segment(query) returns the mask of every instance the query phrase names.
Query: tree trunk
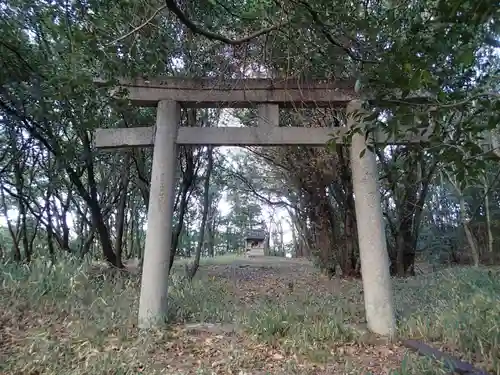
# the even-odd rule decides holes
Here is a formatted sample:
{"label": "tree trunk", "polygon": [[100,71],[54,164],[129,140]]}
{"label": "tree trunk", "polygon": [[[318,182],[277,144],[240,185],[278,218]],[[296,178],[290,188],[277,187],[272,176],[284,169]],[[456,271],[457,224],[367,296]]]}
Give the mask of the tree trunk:
{"label": "tree trunk", "polygon": [[62,231],[62,235],[61,240],[59,243],[60,248],[66,251],[71,253],[69,234],[70,236],[70,230],[67,221],[67,216],[70,209],[70,205],[73,198],[73,192],[69,189],[65,200],[63,203],[61,197],[58,197],[62,204],[62,212],[60,216],[60,228]]}
{"label": "tree trunk", "polygon": [[129,233],[130,239],[128,242],[128,250],[129,258],[133,258],[135,257],[140,258],[140,256],[136,255],[135,252],[136,223],[136,219],[137,211],[135,205],[134,205],[131,211],[131,216],[129,228]]}
{"label": "tree trunk", "polygon": [[207,168],[204,185],[203,207],[201,225],[200,223],[199,237],[195,255],[194,261],[192,265],[189,269],[188,277],[190,281],[193,279],[198,269],[202,250],[204,242],[205,232],[205,228],[207,223],[207,219],[210,203],[210,177],[212,172],[213,164],[213,147],[208,145],[207,152]]}
{"label": "tree trunk", "polygon": [[461,194],[460,199],[460,215],[465,234],[471,251],[471,255],[474,263],[474,266],[478,267],[480,262],[480,256],[478,248],[472,232],[470,229],[468,221],[466,215],[465,200]]}
{"label": "tree trunk", "polygon": [[207,230],[207,254],[210,258],[215,256],[215,227],[214,229],[215,223],[215,219],[213,213],[208,221]]}
{"label": "tree trunk", "polygon": [[172,268],[176,253],[177,248],[179,243],[180,235],[182,234],[184,219],[187,209],[189,199],[188,194],[192,184],[188,184],[187,181],[183,181],[181,188],[181,195],[179,203],[179,210],[178,219],[177,223],[173,232],[172,241],[172,247],[170,255],[170,259],[169,268],[170,270]]}
{"label": "tree trunk", "polygon": [[[339,262],[339,255],[337,251],[340,247],[336,240],[334,231],[335,219],[328,200],[326,196],[326,189],[318,187],[315,191],[308,194],[309,218],[311,222],[313,231],[314,245],[317,252],[316,256],[319,258],[321,268],[331,277],[335,275],[337,265],[343,266]],[[351,269],[342,269],[343,275],[351,275],[354,271]]]}
{"label": "tree trunk", "polygon": [[82,137],[84,153],[84,158],[86,167],[88,183],[90,194],[85,189],[80,179],[76,178],[74,171],[67,169],[69,175],[72,181],[76,186],[79,192],[86,201],[89,206],[93,225],[96,229],[100,242],[105,260],[112,265],[119,268],[123,268],[123,265],[117,262],[117,258],[112,245],[111,237],[99,204],[98,197],[97,184],[95,178],[94,167],[91,152],[90,140],[86,130],[82,131]]}
{"label": "tree trunk", "polygon": [[80,213],[78,222],[76,226],[76,232],[79,239],[78,248],[78,253],[80,257],[83,257],[84,247],[85,243],[85,239],[88,235],[88,231],[90,230],[89,225],[87,225],[87,218],[88,206],[85,205],[83,209],[82,213]]}
{"label": "tree trunk", "polygon": [[470,229],[467,217],[465,201],[462,191],[456,180],[449,175],[450,174],[446,172],[448,179],[453,186],[459,198],[460,219],[470,248],[472,258],[475,266],[479,266],[480,260],[480,256],[478,248],[472,232]]}
{"label": "tree trunk", "polygon": [[343,229],[341,245],[339,248],[340,267],[345,275],[354,276],[360,276],[360,267],[356,220],[354,196],[354,189],[352,179],[352,174],[350,166],[350,160],[348,148],[343,145],[337,145],[338,162],[340,166],[340,178],[342,189],[333,189],[335,194],[342,202],[341,208],[343,208]]}
{"label": "tree trunk", "polygon": [[296,257],[310,257],[310,246],[313,240],[308,237],[310,237],[306,222],[290,209],[288,211],[293,225],[295,236],[296,234],[297,247],[298,251]]}
{"label": "tree trunk", "polygon": [[0,186],[0,196],[2,205],[3,213],[6,219],[9,232],[11,236],[12,241],[12,245],[13,257],[16,262],[20,262],[22,258],[21,252],[19,244],[19,237],[18,233],[17,228],[19,228],[19,217],[18,215],[17,223],[16,227],[14,227],[8,217],[8,208],[5,196],[5,192]]}
{"label": "tree trunk", "polygon": [[229,224],[227,224],[226,229],[226,247],[225,252],[226,254],[229,253],[230,247],[230,238],[231,232]]}
{"label": "tree trunk", "polygon": [[403,277],[414,274],[414,268],[417,245],[424,206],[431,181],[437,166],[437,160],[428,160],[421,149],[416,146],[406,146],[395,149],[393,158],[403,158],[405,163],[404,184],[399,183],[401,175],[395,175],[394,170],[390,168],[383,153],[379,149],[377,153],[384,169],[388,183],[388,189],[392,194],[396,208],[396,219],[391,219],[386,207],[386,216],[394,241],[394,246],[389,247],[390,269],[391,274]]}
{"label": "tree trunk", "polygon": [[16,190],[17,197],[17,208],[20,219],[20,228],[17,228],[20,234],[24,251],[26,262],[30,262],[31,258],[32,250],[29,243],[27,221],[27,214],[24,199],[25,194],[24,189],[25,186],[24,169],[21,165],[23,160],[22,153],[19,149],[17,143],[17,135],[15,131],[12,127],[9,127],[9,140],[12,148],[13,158],[14,185]]}
{"label": "tree trunk", "polygon": [[128,190],[130,171],[130,153],[126,152],[124,160],[124,164],[120,184],[120,199],[119,199],[116,217],[115,227],[116,235],[115,249],[116,251],[116,262],[119,267],[123,267],[122,261],[123,239],[125,221],[126,209]]}
{"label": "tree trunk", "polygon": [[132,156],[137,173],[136,183],[138,187],[144,202],[146,208],[149,206],[149,198],[150,186],[149,188],[150,180],[150,173],[147,173],[145,163],[146,165],[144,151],[139,149],[135,149],[130,152],[132,152]]}
{"label": "tree trunk", "polygon": [[54,239],[53,231],[52,216],[50,201],[51,197],[51,189],[49,188],[47,192],[46,199],[45,211],[47,215],[47,221],[46,230],[48,250],[52,263],[56,263],[55,262],[56,259],[53,238]]}
{"label": "tree trunk", "polygon": [[485,196],[484,201],[486,218],[486,222],[488,241],[488,252],[490,255],[493,253],[494,245],[494,239],[491,224],[490,202],[489,197],[489,189],[488,185],[487,180],[488,179],[484,178],[483,184]]}
{"label": "tree trunk", "polygon": [[216,222],[216,218],[217,208],[214,201],[214,193],[210,193],[209,202],[210,211],[209,215],[207,219],[207,254],[210,258],[215,256],[215,240]]}

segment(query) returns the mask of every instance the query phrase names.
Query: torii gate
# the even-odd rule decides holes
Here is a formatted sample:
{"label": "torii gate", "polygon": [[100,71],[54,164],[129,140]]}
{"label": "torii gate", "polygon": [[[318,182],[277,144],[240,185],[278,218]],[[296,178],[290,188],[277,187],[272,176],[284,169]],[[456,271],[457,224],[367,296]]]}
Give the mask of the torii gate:
{"label": "torii gate", "polygon": [[[355,93],[353,81],[347,80],[333,81],[317,80],[311,81],[254,79],[232,80],[169,78],[149,80],[119,81],[119,88],[128,88],[128,98],[134,104],[141,106],[157,106],[156,126],[130,128],[96,129],[94,145],[99,148],[148,147],[154,146],[148,214],[139,311],[139,328],[149,328],[165,315],[168,287],[169,261],[171,246],[173,208],[178,144],[188,145],[239,146],[245,145],[266,146],[302,145],[309,146],[324,146],[333,135],[338,143],[342,142],[342,137],[356,121],[354,114],[361,109],[359,98]],[[378,334],[392,336],[396,333],[389,265],[375,155],[366,148],[365,135],[358,133],[352,136],[350,152],[365,305],[368,328]],[[259,115],[257,127],[202,128],[192,127],[179,127],[181,108],[221,108],[249,108],[257,106]],[[279,108],[290,108],[294,107],[347,107],[348,123],[346,127],[328,128],[279,127]],[[425,141],[428,135],[405,134],[397,139],[389,139],[380,132],[367,141],[378,143],[404,143]]]}

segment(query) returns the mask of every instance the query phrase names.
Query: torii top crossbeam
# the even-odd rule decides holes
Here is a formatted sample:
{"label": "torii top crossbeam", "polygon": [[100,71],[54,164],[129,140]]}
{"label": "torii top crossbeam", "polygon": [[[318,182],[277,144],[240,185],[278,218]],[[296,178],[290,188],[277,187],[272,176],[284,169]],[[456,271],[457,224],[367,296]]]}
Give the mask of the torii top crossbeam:
{"label": "torii top crossbeam", "polygon": [[[342,108],[360,97],[355,93],[353,80],[317,80],[302,81],[298,79],[231,79],[167,77],[151,79],[118,80],[118,85],[112,88],[112,95],[116,95],[119,89],[128,89],[127,99],[137,106],[157,106],[160,101],[173,101],[185,108],[246,108],[257,107],[259,111],[258,126],[237,128],[198,128],[180,127],[176,140],[177,144],[226,146],[261,145],[297,145],[324,146],[330,138],[335,137],[337,143],[342,142],[342,138],[349,129],[345,127],[279,127],[279,108]],[[154,146],[154,127],[136,127],[130,128],[96,129],[94,145],[99,148],[142,147]],[[395,138],[379,131],[371,135],[374,143],[397,143],[420,142],[428,136],[402,132]],[[96,84],[102,85],[106,82],[102,80],[95,80]]]}
{"label": "torii top crossbeam", "polygon": [[[199,78],[191,79],[180,77],[167,77],[169,78],[142,79],[128,80],[120,79],[117,88],[125,88],[129,90],[128,98],[133,104],[141,106],[156,106],[160,100],[174,100],[180,103],[183,108],[193,107],[208,108],[212,107],[241,108],[253,107],[258,103],[276,104],[283,108],[306,107],[345,107],[350,100],[360,99],[354,89],[354,82],[350,80],[314,80],[302,81],[298,79],[233,79]],[[98,84],[102,84],[106,81],[100,80],[94,80]]]}

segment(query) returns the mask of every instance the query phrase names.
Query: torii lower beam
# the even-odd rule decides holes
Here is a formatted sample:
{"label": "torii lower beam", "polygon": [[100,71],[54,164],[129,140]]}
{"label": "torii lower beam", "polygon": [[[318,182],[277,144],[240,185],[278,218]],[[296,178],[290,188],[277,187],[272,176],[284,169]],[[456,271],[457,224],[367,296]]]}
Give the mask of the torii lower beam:
{"label": "torii lower beam", "polygon": [[[220,127],[210,128],[188,127],[180,127],[178,130],[176,143],[184,145],[240,146],[289,146],[296,145],[317,146],[324,147],[330,138],[335,138],[337,143],[343,143],[343,137],[348,133],[348,127],[330,128],[323,127],[317,128],[293,127],[275,127],[265,130],[260,127]],[[94,145],[98,148],[109,149],[128,147],[152,147],[155,143],[155,127],[136,127],[130,128],[96,129]],[[407,133],[396,137],[387,135],[383,132],[379,132],[373,137],[374,143],[387,144],[401,144],[419,142],[423,142],[428,139],[427,135]]]}
{"label": "torii lower beam", "polygon": [[[312,105],[331,105],[332,101],[344,105],[348,104],[349,127],[355,123],[354,115],[360,108],[360,102],[351,100],[356,96],[323,87],[323,101],[317,102],[319,94],[315,86],[307,89],[305,94],[296,88],[291,98],[284,87],[279,95],[272,94],[272,87],[261,91],[250,91],[251,103],[247,91],[241,90],[235,95],[229,88],[200,94],[198,90],[201,83],[197,82],[147,91],[141,86],[128,97],[142,105],[158,104],[155,128],[101,129],[96,131],[95,146],[102,148],[141,147],[154,146],[150,193],[139,312],[139,328],[149,328],[163,318],[167,310],[166,302],[168,289],[169,263],[171,244],[177,144],[206,145],[258,145],[262,146],[279,145],[298,145],[321,146],[327,143],[332,134],[339,138],[348,128],[279,128],[279,106],[295,104]],[[357,133],[353,136],[351,146],[351,158],[359,243],[364,290],[366,317],[369,329],[378,334],[392,336],[395,332],[395,324],[389,270],[389,265],[383,221],[375,155],[367,149],[363,157],[359,156],[366,147],[365,135]],[[217,105],[248,107],[257,103],[259,110],[259,123],[257,128],[195,128],[179,127],[181,107],[209,107]],[[373,141],[400,143],[425,141],[427,135],[422,136],[407,134],[401,138],[385,140],[384,134],[378,134]],[[192,92],[188,96],[182,91],[185,86]],[[191,90],[189,85],[193,85],[197,88]],[[256,82],[257,87],[263,83]]]}

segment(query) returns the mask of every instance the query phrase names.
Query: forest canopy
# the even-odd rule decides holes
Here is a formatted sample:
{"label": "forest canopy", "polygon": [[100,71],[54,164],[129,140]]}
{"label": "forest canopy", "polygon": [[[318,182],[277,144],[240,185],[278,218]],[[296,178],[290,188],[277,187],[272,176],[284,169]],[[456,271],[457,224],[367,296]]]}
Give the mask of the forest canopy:
{"label": "forest canopy", "polygon": [[[214,0],[192,2],[100,1],[34,1],[6,0],[0,7],[0,156],[1,208],[4,219],[1,248],[3,257],[29,261],[35,256],[58,257],[61,251],[80,256],[90,253],[120,267],[124,258],[142,256],[151,166],[151,150],[136,149],[110,153],[97,152],[92,146],[94,128],[130,127],[154,124],[155,110],[134,107],[125,101],[111,99],[104,88],[94,86],[95,77],[109,79],[163,76],[246,78],[352,79],[370,114],[367,119],[372,128],[395,132],[402,127],[435,128],[430,145],[381,146],[377,150],[385,219],[392,274],[413,274],[415,257],[420,255],[446,262],[490,262],[497,254],[499,202],[498,160],[500,9],[495,1],[379,0],[341,2],[289,0],[230,1]],[[319,266],[331,273],[339,266],[345,276],[359,274],[359,258],[350,165],[347,147],[333,144],[327,150],[302,147],[274,148],[248,148],[235,155],[207,147],[181,147],[172,255],[191,256],[198,246],[205,255],[240,252],[248,229],[265,226],[271,233],[272,254],[315,257]],[[227,116],[247,127],[252,122],[252,111],[234,110],[221,116],[220,111],[183,111],[184,126],[216,126]],[[283,127],[346,121],[342,111],[310,111],[285,117]],[[290,227],[290,241],[284,241],[284,227]],[[221,213],[221,200],[229,209]]]}

